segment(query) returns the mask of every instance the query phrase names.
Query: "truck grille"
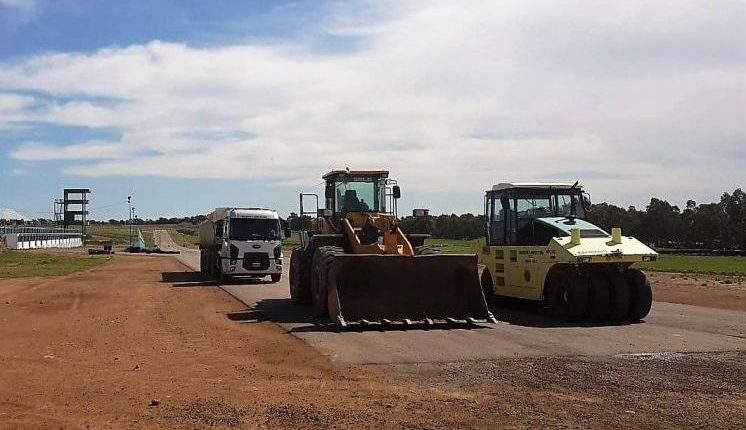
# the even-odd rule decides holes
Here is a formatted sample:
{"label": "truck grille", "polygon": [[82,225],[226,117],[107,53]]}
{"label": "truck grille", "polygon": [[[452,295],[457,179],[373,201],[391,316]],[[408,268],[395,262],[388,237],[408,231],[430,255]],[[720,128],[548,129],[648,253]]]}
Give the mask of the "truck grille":
{"label": "truck grille", "polygon": [[253,253],[249,252],[244,254],[243,263],[243,268],[247,270],[266,270],[270,267],[269,256],[267,253]]}

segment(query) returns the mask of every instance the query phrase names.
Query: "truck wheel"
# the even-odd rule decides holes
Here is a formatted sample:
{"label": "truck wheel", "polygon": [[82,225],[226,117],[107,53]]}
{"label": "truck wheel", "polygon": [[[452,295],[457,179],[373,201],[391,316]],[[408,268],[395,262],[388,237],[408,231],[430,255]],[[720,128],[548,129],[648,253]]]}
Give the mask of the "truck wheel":
{"label": "truck wheel", "polygon": [[629,269],[624,273],[630,290],[631,301],[627,318],[634,321],[641,320],[647,316],[652,306],[652,290],[648,279],[641,270],[633,269]]}
{"label": "truck wheel", "polygon": [[586,315],[589,320],[593,320],[595,321],[602,320],[608,317],[610,313],[610,286],[606,278],[603,274],[597,271],[592,271],[589,275],[589,283],[590,287],[589,294],[588,307]]}
{"label": "truck wheel", "polygon": [[199,254],[200,264],[200,273],[203,274],[205,273],[205,262],[204,251],[202,250],[200,250],[200,256]]}
{"label": "truck wheel", "polygon": [[586,280],[580,276],[572,269],[555,271],[551,276],[547,289],[547,301],[551,313],[558,318],[567,321],[576,321],[581,319],[585,314],[589,299],[589,286]]}
{"label": "truck wheel", "polygon": [[276,283],[280,281],[281,279],[281,274],[271,274],[271,281],[274,283]]}
{"label": "truck wheel", "polygon": [[485,267],[480,277],[480,282],[483,293],[487,304],[491,305],[495,305],[497,302],[497,297],[494,292],[493,281],[490,271]]}
{"label": "truck wheel", "polygon": [[291,255],[290,261],[289,282],[291,299],[294,304],[307,305],[311,303],[311,297],[309,281],[309,272],[307,264],[303,264],[303,252],[301,248],[295,248]]}
{"label": "truck wheel", "polygon": [[610,293],[610,310],[609,319],[614,320],[618,320],[626,318],[630,308],[631,297],[629,288],[623,274],[617,271],[607,272],[607,280],[611,286]]}

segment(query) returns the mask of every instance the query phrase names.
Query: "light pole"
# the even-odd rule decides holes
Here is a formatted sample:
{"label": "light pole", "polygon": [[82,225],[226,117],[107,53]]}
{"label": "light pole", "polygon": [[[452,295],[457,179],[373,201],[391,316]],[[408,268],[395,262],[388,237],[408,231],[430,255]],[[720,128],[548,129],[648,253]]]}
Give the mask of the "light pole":
{"label": "light pole", "polygon": [[128,211],[129,223],[128,221],[129,229],[129,246],[131,249],[132,245],[132,210],[133,210],[131,206],[131,196],[127,196],[128,204]]}

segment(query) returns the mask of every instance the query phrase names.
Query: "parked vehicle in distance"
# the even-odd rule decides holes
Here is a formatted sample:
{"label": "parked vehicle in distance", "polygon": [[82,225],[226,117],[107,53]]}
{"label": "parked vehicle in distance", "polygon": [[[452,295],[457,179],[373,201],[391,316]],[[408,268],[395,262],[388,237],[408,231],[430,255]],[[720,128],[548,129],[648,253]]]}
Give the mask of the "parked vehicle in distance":
{"label": "parked vehicle in distance", "polygon": [[289,229],[283,228],[285,223],[274,210],[262,208],[216,208],[199,226],[200,272],[221,280],[227,276],[242,276],[259,277],[270,276],[273,282],[277,282],[281,279],[283,255],[282,250],[282,238],[291,236]]}

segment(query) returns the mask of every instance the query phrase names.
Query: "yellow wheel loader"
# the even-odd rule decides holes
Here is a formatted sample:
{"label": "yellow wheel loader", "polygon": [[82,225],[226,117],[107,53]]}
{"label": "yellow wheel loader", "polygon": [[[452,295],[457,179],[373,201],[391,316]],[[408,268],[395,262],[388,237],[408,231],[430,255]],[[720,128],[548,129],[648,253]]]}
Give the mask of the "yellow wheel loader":
{"label": "yellow wheel loader", "polygon": [[[300,193],[300,216],[311,216],[310,230],[300,232],[300,245],[292,251],[290,266],[290,295],[294,303],[312,305],[317,315],[329,317],[341,327],[351,324],[422,324],[495,321],[487,306],[478,280],[477,259],[476,255],[438,255],[422,244],[427,235],[404,234],[398,226],[396,215],[396,204],[401,192],[395,180],[389,179],[387,171],[352,171],[348,169],[332,171],[323,176],[325,183],[324,207],[320,209],[318,194]],[[315,201],[316,211],[304,211],[304,201]]]}
{"label": "yellow wheel loader", "polygon": [[485,203],[486,238],[481,240],[478,253],[480,266],[485,266],[479,278],[488,301],[504,296],[545,302],[552,314],[563,320],[641,320],[649,313],[652,301],[650,284],[642,272],[631,267],[636,262],[657,260],[657,253],[633,237],[623,237],[619,228],[613,228],[611,234],[582,219],[590,201],[577,182],[573,184],[543,183],[501,183],[486,192]]}

